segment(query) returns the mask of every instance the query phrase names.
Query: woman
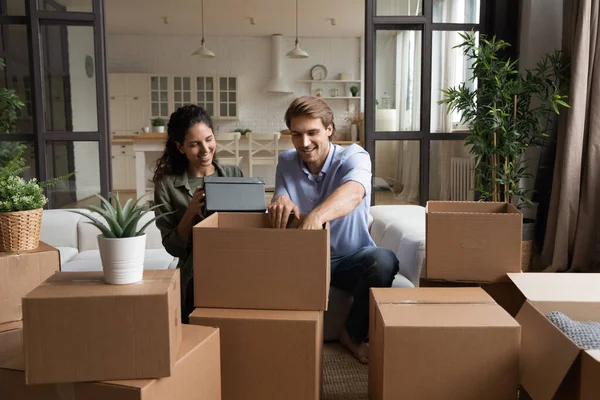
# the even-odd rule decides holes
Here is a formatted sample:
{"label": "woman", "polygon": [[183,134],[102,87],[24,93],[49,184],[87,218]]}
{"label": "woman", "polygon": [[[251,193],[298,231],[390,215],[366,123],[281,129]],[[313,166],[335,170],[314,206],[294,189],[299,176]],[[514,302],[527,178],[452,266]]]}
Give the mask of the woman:
{"label": "woman", "polygon": [[175,212],[158,220],[156,224],[161,233],[163,244],[168,253],[179,259],[178,266],[181,273],[182,322],[187,323],[189,314],[193,311],[193,284],[192,227],[205,217],[203,182],[206,175],[242,177],[242,171],[236,166],[220,165],[215,157],[216,141],[213,132],[213,121],[204,109],[195,105],[187,105],[178,109],[171,115],[168,125],[168,137],[163,155],[158,159],[152,181],[155,185],[154,204],[163,204],[155,211],[160,214]]}

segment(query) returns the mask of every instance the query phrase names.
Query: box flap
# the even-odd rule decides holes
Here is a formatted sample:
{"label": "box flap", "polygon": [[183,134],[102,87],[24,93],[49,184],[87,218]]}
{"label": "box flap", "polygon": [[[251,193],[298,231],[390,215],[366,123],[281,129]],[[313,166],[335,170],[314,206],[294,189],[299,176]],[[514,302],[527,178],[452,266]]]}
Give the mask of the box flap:
{"label": "box flap", "polygon": [[487,294],[483,289],[477,287],[459,288],[432,288],[375,288],[371,289],[376,303],[381,304],[391,303],[392,304],[496,304],[492,297]]}
{"label": "box flap", "polygon": [[522,326],[521,341],[521,359],[520,363],[521,381],[523,386],[532,398],[541,400],[552,399],[575,361],[580,353],[580,349],[565,335],[545,317],[545,312],[537,309],[533,303],[527,300],[517,315],[516,320]]}
{"label": "box flap", "polygon": [[508,209],[511,208],[518,212],[512,205],[501,202],[489,202],[467,201],[428,201],[426,207],[426,213],[484,213],[486,214],[491,213],[495,214],[500,213],[502,214],[513,213]]}
{"label": "box flap", "polygon": [[317,321],[321,311],[298,311],[274,310],[233,309],[209,308],[196,308],[190,316],[190,320],[195,317],[202,318],[212,318],[217,319],[221,318],[230,319],[267,320],[311,321]]}
{"label": "box flap", "polygon": [[423,304],[416,307],[409,304],[380,304],[379,309],[385,327],[436,327],[465,328],[476,327],[480,329],[503,327],[519,328],[518,323],[504,310],[496,304]]}
{"label": "box flap", "polygon": [[137,283],[129,285],[111,285],[104,283],[103,272],[58,272],[49,278],[24,297],[24,300],[46,298],[65,298],[84,297],[88,298],[99,297],[128,296],[136,296],[158,294],[156,295],[166,294],[172,284],[176,284],[176,280],[179,279],[179,269],[171,270],[145,270],[143,280]]}
{"label": "box flap", "polygon": [[560,302],[600,302],[600,273],[509,273],[508,276],[523,294],[528,299],[535,302],[543,302],[547,301]]}
{"label": "box flap", "polygon": [[598,350],[586,350],[585,353],[586,353],[593,359],[599,363],[600,363],[600,349]]}
{"label": "box flap", "polygon": [[0,333],[17,329],[22,328],[23,324],[22,325],[22,321],[13,321],[15,322],[11,322],[0,324]]}
{"label": "box flap", "polygon": [[31,254],[47,252],[58,252],[58,249],[44,242],[40,241],[38,247],[32,250],[19,251],[18,253],[10,252],[0,252],[0,258],[5,257],[17,257],[28,254]]}

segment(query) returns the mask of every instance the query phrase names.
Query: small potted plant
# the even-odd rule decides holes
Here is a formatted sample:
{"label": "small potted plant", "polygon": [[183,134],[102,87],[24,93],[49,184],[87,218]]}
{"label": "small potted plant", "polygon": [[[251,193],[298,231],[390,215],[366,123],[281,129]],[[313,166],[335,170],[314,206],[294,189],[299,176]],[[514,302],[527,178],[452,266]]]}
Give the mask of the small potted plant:
{"label": "small potted plant", "polygon": [[[156,216],[145,223],[142,227],[138,227],[139,222],[145,214],[161,206],[162,204],[147,208],[143,205],[139,205],[139,201],[145,196],[140,197],[134,203],[131,198],[122,206],[117,195],[115,195],[115,206],[102,196],[97,195],[101,202],[102,207],[91,205],[84,208],[97,214],[92,214],[77,210],[70,210],[89,219],[91,224],[97,227],[102,232],[98,236],[98,243],[105,282],[109,284],[131,284],[141,281],[143,276],[146,239],[145,229],[157,220],[170,214],[168,213]],[[99,217],[104,218],[103,222]]]}
{"label": "small potted plant", "polygon": [[55,184],[60,180],[68,178],[75,174],[72,173],[42,182],[35,179],[26,180],[19,175],[27,169],[23,156],[23,146],[17,155],[0,169],[0,252],[14,252],[32,250],[39,246],[39,241],[43,208],[48,200],[43,191],[43,187]]}
{"label": "small potted plant", "polygon": [[349,88],[349,89],[351,93],[352,97],[356,97],[359,91],[359,87],[354,85]]}
{"label": "small potted plant", "polygon": [[248,133],[253,132],[249,129],[247,129],[239,128],[234,131],[234,132],[238,132],[242,135],[240,136],[244,136]]}
{"label": "small potted plant", "polygon": [[164,119],[159,117],[160,118],[155,118],[151,120],[151,124],[153,128],[153,132],[162,133],[164,133],[165,129],[165,123],[166,123]]}

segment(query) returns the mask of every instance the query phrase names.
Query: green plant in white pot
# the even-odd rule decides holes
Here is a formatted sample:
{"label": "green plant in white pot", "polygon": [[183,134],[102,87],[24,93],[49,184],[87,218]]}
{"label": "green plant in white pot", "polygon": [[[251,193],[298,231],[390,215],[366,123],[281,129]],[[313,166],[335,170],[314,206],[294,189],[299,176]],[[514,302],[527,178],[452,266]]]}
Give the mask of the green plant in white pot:
{"label": "green plant in white pot", "polygon": [[153,131],[158,133],[162,133],[165,131],[165,127],[166,121],[162,118],[158,117],[160,118],[155,118],[151,120],[151,124],[153,128]]}
{"label": "green plant in white pot", "polygon": [[[102,196],[96,195],[101,201],[102,207],[91,205],[84,207],[100,216],[77,210],[70,210],[89,219],[91,224],[98,228],[102,233],[98,236],[98,242],[105,282],[111,284],[132,284],[142,280],[144,267],[143,267],[146,242],[146,235],[145,230],[155,221],[170,214],[162,214],[151,219],[142,226],[138,228],[139,223],[145,214],[161,206],[157,205],[147,208],[139,203],[143,196],[139,198],[134,202],[130,198],[122,207],[117,194],[115,198],[115,206]],[[99,217],[104,218],[104,223]]]}

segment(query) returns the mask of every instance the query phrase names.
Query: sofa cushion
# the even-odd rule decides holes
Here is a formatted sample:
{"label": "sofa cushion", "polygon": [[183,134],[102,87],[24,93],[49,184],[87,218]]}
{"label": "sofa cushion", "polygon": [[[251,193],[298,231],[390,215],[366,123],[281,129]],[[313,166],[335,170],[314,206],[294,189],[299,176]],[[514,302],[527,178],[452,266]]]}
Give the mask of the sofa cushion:
{"label": "sofa cushion", "polygon": [[399,272],[411,281],[415,286],[419,286],[419,280],[424,268],[425,250],[425,224],[426,216],[424,207],[413,205],[387,205],[385,206],[374,206],[370,208],[370,213],[374,219],[370,231],[371,235],[377,246],[383,247],[392,250],[397,256],[399,263]]}
{"label": "sofa cushion", "polygon": [[[100,255],[98,250],[86,250],[78,254],[62,266],[60,270],[70,272],[97,271],[102,271]],[[150,270],[167,269],[171,268],[174,261],[174,258],[163,249],[148,249],[145,251],[144,266],[144,270]]]}
{"label": "sofa cushion", "polygon": [[56,210],[44,210],[42,217],[40,239],[54,247],[58,248],[63,247],[78,248],[78,243],[77,228],[79,220],[83,217],[66,209],[58,209]]}
{"label": "sofa cushion", "polygon": [[55,248],[57,248],[59,252],[60,256],[60,260],[61,266],[66,263],[73,259],[78,253],[78,249],[75,247],[69,247],[59,246]]}

